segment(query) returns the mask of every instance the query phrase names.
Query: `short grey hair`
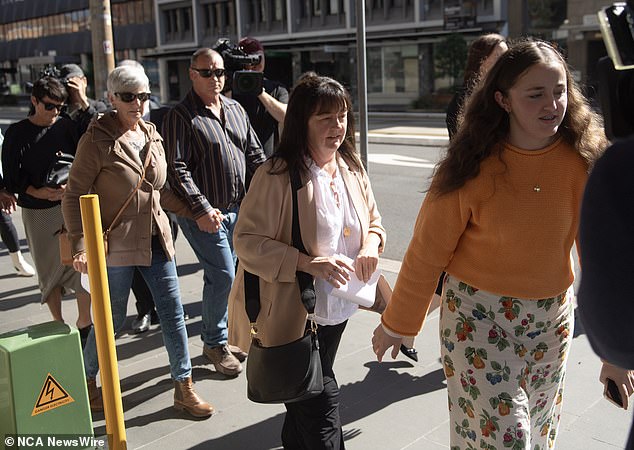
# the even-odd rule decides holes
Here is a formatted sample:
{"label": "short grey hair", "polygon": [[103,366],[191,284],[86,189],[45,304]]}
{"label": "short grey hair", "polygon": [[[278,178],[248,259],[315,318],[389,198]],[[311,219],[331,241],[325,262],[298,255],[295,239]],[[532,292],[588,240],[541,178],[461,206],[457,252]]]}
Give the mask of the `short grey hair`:
{"label": "short grey hair", "polygon": [[131,59],[125,59],[121,61],[120,61],[117,67],[121,67],[126,66],[134,67],[140,69],[144,71],[144,66],[139,62],[135,60]]}
{"label": "short grey hair", "polygon": [[107,89],[110,94],[114,94],[118,92],[129,92],[141,89],[145,92],[150,92],[149,80],[144,71],[132,66],[125,65],[116,68],[108,75],[107,84]]}

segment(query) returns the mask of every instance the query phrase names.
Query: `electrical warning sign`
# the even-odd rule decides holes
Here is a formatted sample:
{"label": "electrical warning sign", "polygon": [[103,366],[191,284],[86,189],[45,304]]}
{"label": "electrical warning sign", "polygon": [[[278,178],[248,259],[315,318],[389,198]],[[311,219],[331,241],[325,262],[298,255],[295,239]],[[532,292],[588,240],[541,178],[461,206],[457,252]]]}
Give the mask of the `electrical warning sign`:
{"label": "electrical warning sign", "polygon": [[50,373],[48,373],[32,413],[32,416],[51,410],[69,403],[74,402],[74,400],[53,377]]}

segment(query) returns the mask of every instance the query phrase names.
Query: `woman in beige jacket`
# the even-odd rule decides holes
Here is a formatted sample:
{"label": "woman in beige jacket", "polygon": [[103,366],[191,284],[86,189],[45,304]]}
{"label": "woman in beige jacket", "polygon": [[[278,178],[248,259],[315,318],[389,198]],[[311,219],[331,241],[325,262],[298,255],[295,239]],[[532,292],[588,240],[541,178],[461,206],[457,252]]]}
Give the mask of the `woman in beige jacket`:
{"label": "woman in beige jacket", "polygon": [[[317,324],[324,385],[323,393],[308,400],[286,404],[287,412],[282,432],[283,447],[297,449],[320,448],[344,449],[339,412],[338,386],[332,368],[340,340],[348,319],[357,309],[358,305],[331,295],[332,288],[347,283],[353,271],[366,283],[376,269],[385,239],[385,234],[367,175],[356,153],[354,138],[352,102],[346,90],[335,80],[310,73],[301,77],[290,98],[281,141],[275,155],[257,171],[242,204],[234,235],[234,243],[240,266],[229,298],[229,341],[243,348],[250,346],[250,328],[244,301],[244,269],[259,276],[261,310],[257,320],[258,337],[264,346],[276,346],[294,341],[304,334],[308,315],[300,300],[296,271],[306,272],[314,277],[316,297],[315,320]],[[301,176],[303,187],[297,191],[301,236],[307,255],[292,247],[292,194],[289,174],[297,170]],[[342,254],[352,259],[349,264]]]}
{"label": "woman in beige jacket", "polygon": [[[144,72],[129,66],[115,68],[109,75],[107,82],[109,98],[115,110],[93,121],[80,141],[62,205],[66,224],[73,249],[73,265],[76,271],[86,273],[87,269],[79,204],[79,197],[90,192],[98,194],[100,198],[101,217],[105,227],[113,226],[108,238],[107,266],[114,330],[120,330],[125,320],[129,293],[135,268],[139,270],[149,286],[156,304],[175,388],[174,407],[185,410],[196,417],[208,417],[213,413],[213,407],[199,398],[192,388],[191,365],[187,343],[187,336],[174,257],[174,250],[168,218],[160,203],[179,214],[188,214],[188,209],[173,193],[165,188],[167,168],[162,140],[153,124],[142,121],[143,106],[149,99],[149,81]],[[95,379],[99,368],[93,331],[91,332],[83,354],[92,410],[98,410],[103,407]],[[118,212],[125,205],[128,198],[132,199],[117,219]]]}

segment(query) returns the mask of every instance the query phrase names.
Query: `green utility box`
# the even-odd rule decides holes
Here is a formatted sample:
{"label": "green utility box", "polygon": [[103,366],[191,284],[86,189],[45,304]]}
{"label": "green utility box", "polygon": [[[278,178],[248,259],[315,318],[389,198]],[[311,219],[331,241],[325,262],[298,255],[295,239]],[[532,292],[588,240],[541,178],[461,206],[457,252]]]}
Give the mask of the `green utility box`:
{"label": "green utility box", "polygon": [[59,322],[54,321],[28,327],[0,335],[0,440],[4,441],[6,435],[31,436],[41,436],[46,440],[48,436],[93,436],[92,422],[85,379],[82,353],[79,334],[77,330]]}

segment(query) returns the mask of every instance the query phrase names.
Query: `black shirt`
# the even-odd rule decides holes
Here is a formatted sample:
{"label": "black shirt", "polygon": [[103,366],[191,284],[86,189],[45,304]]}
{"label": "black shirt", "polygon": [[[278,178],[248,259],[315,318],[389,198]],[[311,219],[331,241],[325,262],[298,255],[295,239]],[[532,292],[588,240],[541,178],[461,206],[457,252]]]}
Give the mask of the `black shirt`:
{"label": "black shirt", "polygon": [[[265,154],[267,158],[272,155],[279,140],[279,133],[278,122],[268,112],[264,106],[256,96],[242,95],[235,95],[232,97],[241,104],[247,113],[252,126],[262,145]],[[275,81],[264,78],[263,83],[264,90],[274,98],[282,103],[287,104],[289,96],[288,91],[283,85]]]}
{"label": "black shirt", "polygon": [[30,185],[36,188],[41,188],[48,170],[55,158],[55,154],[59,151],[74,155],[79,138],[77,126],[72,120],[60,116],[55,123],[47,128],[33,124],[29,119],[25,119],[12,125],[7,129],[2,147],[2,161],[4,180],[5,185],[8,191],[17,194],[19,207],[35,209],[43,209],[52,207],[61,203],[36,198],[27,194],[26,190]]}

